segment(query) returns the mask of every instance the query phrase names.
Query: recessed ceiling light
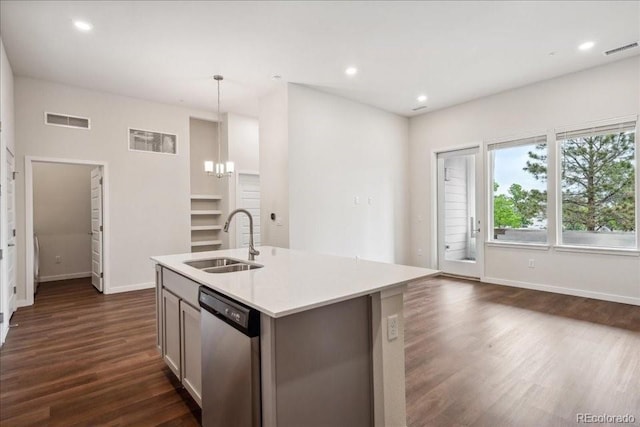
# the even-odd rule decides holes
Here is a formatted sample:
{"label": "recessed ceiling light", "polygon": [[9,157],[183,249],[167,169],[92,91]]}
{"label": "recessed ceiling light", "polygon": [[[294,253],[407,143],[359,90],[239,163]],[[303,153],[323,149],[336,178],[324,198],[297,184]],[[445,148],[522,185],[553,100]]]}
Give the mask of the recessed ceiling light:
{"label": "recessed ceiling light", "polygon": [[352,76],[356,75],[358,71],[357,68],[353,67],[348,67],[345,71],[345,72],[348,76]]}
{"label": "recessed ceiling light", "polygon": [[73,23],[76,28],[77,29],[81,31],[86,32],[90,31],[93,29],[93,25],[89,23],[90,22],[76,20]]}
{"label": "recessed ceiling light", "polygon": [[423,102],[427,101],[427,96],[425,95],[420,95],[417,97],[417,101],[419,102]]}
{"label": "recessed ceiling light", "polygon": [[276,75],[278,74],[272,76],[273,81],[274,80],[279,80],[283,77],[280,75]]}
{"label": "recessed ceiling light", "polygon": [[578,49],[582,51],[586,51],[594,47],[595,43],[592,41],[588,41],[583,43],[578,46]]}

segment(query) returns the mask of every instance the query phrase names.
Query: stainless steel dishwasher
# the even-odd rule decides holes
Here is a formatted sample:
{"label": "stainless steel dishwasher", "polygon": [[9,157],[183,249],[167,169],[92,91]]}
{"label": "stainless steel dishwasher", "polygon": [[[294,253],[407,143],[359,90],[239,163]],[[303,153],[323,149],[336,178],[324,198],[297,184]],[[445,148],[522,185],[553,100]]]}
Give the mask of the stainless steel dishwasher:
{"label": "stainless steel dishwasher", "polygon": [[199,303],[202,308],[201,315],[202,367],[202,423],[204,427],[233,426],[240,427],[261,426],[260,349],[260,312],[202,286],[199,293]]}

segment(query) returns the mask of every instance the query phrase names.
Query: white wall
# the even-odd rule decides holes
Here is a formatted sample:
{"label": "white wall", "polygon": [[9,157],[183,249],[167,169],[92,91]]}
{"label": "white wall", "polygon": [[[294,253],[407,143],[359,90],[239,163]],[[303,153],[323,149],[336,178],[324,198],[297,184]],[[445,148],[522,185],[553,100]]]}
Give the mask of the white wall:
{"label": "white wall", "polygon": [[[263,245],[268,245],[289,248],[289,172],[288,168],[289,158],[288,113],[287,84],[281,84],[273,91],[260,99],[259,106],[259,153],[261,172],[261,235]],[[270,219],[270,213],[276,214],[276,222]]]}
{"label": "white wall", "polygon": [[[3,190],[7,188],[7,161],[6,154],[7,148],[15,154],[14,83],[14,78],[12,69],[7,57],[3,43],[0,38],[0,119],[2,130],[0,134],[0,184]],[[7,258],[3,258],[0,262],[0,312],[5,313],[5,319],[0,328],[0,345],[3,341],[8,331],[11,304],[10,299],[13,295],[9,288],[9,280],[6,265]],[[8,233],[6,203],[6,191],[2,191],[0,195],[0,247],[6,255],[7,251],[7,239]]]}
{"label": "white wall", "polygon": [[[476,143],[527,132],[553,134],[553,128],[574,124],[578,125],[605,119],[638,114],[640,95],[640,58],[636,57],[527,86],[412,118],[410,124],[411,218],[411,260],[414,265],[432,266],[433,244],[437,240],[432,225],[436,199],[432,184],[432,156],[434,150]],[[560,252],[553,248],[543,251],[509,248],[485,247],[485,279],[490,281],[631,302],[640,303],[640,257],[626,256]],[[528,268],[528,261],[535,258],[535,269]],[[420,248],[424,256],[417,256]],[[550,197],[553,210],[553,192]]]}
{"label": "white wall", "polygon": [[[290,85],[288,94],[290,237],[291,248],[389,262],[404,263],[407,234],[408,172],[406,166],[408,159],[408,119],[375,108],[298,85]],[[359,203],[353,202],[357,196]]]}
{"label": "white wall", "polygon": [[[263,244],[281,246],[304,250],[390,262],[405,263],[405,248],[407,244],[407,191],[408,119],[300,85],[290,84],[278,88],[260,101],[260,145],[262,238]],[[275,222],[268,217],[273,212],[278,216]],[[354,204],[355,196],[360,201]]]}
{"label": "white wall", "polygon": [[217,148],[218,141],[217,128],[217,122],[210,121],[194,118],[190,118],[190,133],[189,137],[190,151],[190,188],[191,194],[219,194],[221,190],[219,181],[216,177],[211,176],[204,172],[204,161],[209,160],[217,162],[218,151]]}
{"label": "white wall", "polygon": [[[107,162],[109,170],[110,230],[105,230],[111,235],[110,254],[110,277],[105,277],[109,292],[125,291],[149,286],[154,281],[154,271],[148,257],[153,255],[190,252],[189,116],[215,120],[215,114],[61,85],[27,78],[18,77],[15,86],[17,161],[18,171],[24,172],[24,156],[36,156],[77,159]],[[177,134],[178,154],[174,155],[128,151],[127,127],[161,131]],[[19,265],[18,298],[25,300],[25,203],[24,174],[21,173],[17,183]],[[90,117],[92,127],[89,131],[50,126],[43,124],[43,115],[45,111]]]}
{"label": "white wall", "polygon": [[[227,152],[230,154],[228,158],[234,162],[236,173],[232,176],[225,179],[228,184],[228,205],[227,213],[237,208],[237,181],[239,172],[259,172],[259,127],[258,120],[255,118],[231,113],[226,113],[223,119],[226,140]],[[237,240],[237,225],[246,220],[240,217],[236,217],[232,222],[229,231],[226,235],[228,246],[232,248],[239,247]]]}
{"label": "white wall", "polygon": [[259,158],[259,127],[257,118],[255,118],[231,113],[225,114],[228,134],[229,154],[229,158],[235,162],[236,170],[255,171],[259,171],[260,167]]}
{"label": "white wall", "polygon": [[91,166],[46,163],[35,163],[33,167],[33,210],[34,232],[38,237],[40,245],[40,281],[49,281],[80,277],[90,277],[91,273],[91,200],[91,170],[95,167]]}

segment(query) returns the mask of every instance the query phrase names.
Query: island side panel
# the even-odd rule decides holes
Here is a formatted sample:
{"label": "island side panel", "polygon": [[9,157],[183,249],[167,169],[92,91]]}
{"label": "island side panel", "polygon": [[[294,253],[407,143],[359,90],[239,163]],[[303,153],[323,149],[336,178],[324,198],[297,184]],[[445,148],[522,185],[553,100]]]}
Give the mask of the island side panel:
{"label": "island side panel", "polygon": [[276,388],[275,363],[276,359],[275,350],[275,319],[261,312],[260,350],[261,354],[261,389],[262,427],[277,427],[277,422],[276,413],[277,409],[276,400]]}
{"label": "island side panel", "polygon": [[[406,289],[406,284],[395,288],[371,295],[371,318],[373,374],[374,426],[379,427],[406,427],[405,372],[403,295]],[[397,315],[398,323],[398,337],[389,341],[387,325],[388,316]]]}
{"label": "island side panel", "polygon": [[370,298],[366,296],[276,319],[274,323],[275,334],[274,346],[275,364],[277,427],[300,426],[346,426],[350,427],[371,426],[373,422],[372,367],[371,352],[371,321]]}

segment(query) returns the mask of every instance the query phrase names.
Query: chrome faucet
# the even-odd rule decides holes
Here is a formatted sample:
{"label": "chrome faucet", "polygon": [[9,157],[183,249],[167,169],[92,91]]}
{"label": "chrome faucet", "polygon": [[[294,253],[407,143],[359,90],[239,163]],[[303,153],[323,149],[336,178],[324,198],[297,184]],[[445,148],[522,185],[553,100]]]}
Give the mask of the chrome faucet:
{"label": "chrome faucet", "polygon": [[255,249],[254,245],[253,224],[253,220],[252,216],[248,210],[244,209],[236,209],[230,213],[224,225],[224,232],[228,232],[230,222],[235,215],[240,212],[244,213],[248,216],[249,220],[250,235],[249,248],[249,255],[248,259],[251,261],[255,261],[255,255],[259,255],[261,253]]}

